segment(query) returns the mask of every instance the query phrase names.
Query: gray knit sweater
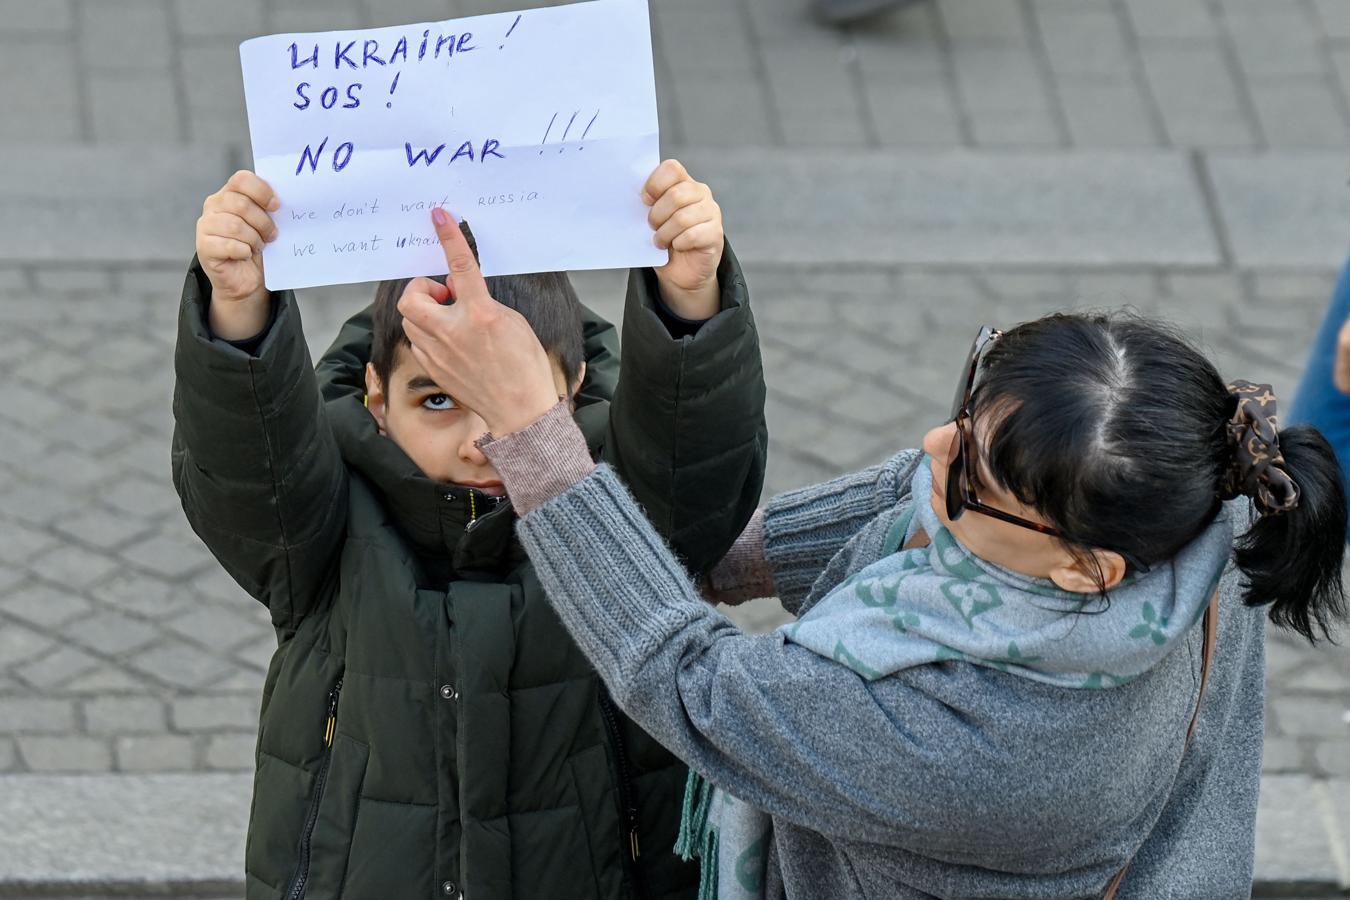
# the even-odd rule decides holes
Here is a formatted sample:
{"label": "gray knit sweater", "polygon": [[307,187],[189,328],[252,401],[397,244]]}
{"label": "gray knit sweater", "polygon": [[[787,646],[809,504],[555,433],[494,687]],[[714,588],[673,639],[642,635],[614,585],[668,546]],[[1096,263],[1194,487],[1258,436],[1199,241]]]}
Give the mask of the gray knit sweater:
{"label": "gray knit sweater", "polygon": [[[515,477],[545,493],[525,504],[518,532],[558,613],[626,713],[708,780],[772,814],[769,897],[875,900],[895,898],[1062,898],[1099,896],[1114,872],[1134,857],[1119,898],[1233,898],[1249,896],[1263,731],[1264,615],[1241,603],[1237,573],[1230,568],[1223,581],[1215,664],[1193,742],[1183,761],[1183,741],[1198,692],[1200,629],[1151,672],[1127,685],[1099,691],[1064,689],[958,661],[921,666],[869,683],[845,667],[774,635],[746,635],[705,602],[618,479],[607,467],[562,466],[549,487],[547,446],[557,450],[557,433],[529,448],[529,429],[507,446],[485,446],[509,487]],[[801,611],[850,574],[874,561],[919,453],[909,450],[877,468],[776,497],[764,514],[765,550],[781,600],[790,611]]]}

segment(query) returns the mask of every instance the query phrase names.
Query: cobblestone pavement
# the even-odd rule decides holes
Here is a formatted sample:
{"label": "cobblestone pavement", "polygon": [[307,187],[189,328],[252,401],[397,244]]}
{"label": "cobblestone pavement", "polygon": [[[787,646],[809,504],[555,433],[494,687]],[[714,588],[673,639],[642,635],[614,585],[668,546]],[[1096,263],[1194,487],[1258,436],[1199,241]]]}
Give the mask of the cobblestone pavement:
{"label": "cobblestone pavement", "polygon": [[[664,137],[669,145],[1075,147],[1342,148],[1350,138],[1350,6],[1337,0],[941,0],[844,31],[823,31],[802,14],[803,0],[654,0],[654,32]],[[0,0],[0,77],[9,88],[0,99],[0,140],[31,142],[246,142],[236,41],[263,33],[398,24],[516,8],[521,0],[51,0]]]}
{"label": "cobblestone pavement", "polygon": [[[0,594],[0,772],[245,770],[251,767],[259,689],[274,643],[264,615],[217,567],[187,528],[168,479],[173,322],[182,269],[165,267],[163,247],[113,265],[81,263],[77,244],[112,221],[69,234],[71,261],[0,259]],[[1259,151],[1280,159],[1350,141],[1350,5],[1341,0],[943,0],[843,32],[817,29],[792,0],[656,0],[654,21],[663,134],[669,150],[706,147],[992,149]],[[1268,380],[1288,399],[1330,290],[1335,258],[1312,267],[976,266],[769,267],[748,262],[769,377],[770,491],[782,490],[880,460],[939,420],[956,378],[955,366],[978,322],[1013,323],[1060,307],[1130,305],[1177,320],[1209,347],[1225,374]],[[520,6],[509,0],[340,0],[284,3],[259,0],[0,0],[0,155],[20,147],[85,145],[112,153],[145,143],[225,147],[235,165],[248,160],[236,40],[265,32],[404,22]],[[1268,771],[1350,777],[1350,657],[1344,649],[1310,649],[1271,633]],[[351,288],[306,293],[305,315],[316,352],[367,295]],[[618,315],[620,282],[611,272],[578,277],[587,300]],[[752,625],[771,621],[772,608],[752,611]]]}

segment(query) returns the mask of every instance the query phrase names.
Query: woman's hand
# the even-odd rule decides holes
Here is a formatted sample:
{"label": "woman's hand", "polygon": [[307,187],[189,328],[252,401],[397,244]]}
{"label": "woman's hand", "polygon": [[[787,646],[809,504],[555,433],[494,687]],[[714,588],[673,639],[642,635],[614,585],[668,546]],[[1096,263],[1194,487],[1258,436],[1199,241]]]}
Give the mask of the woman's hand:
{"label": "woman's hand", "polygon": [[266,326],[268,293],[265,287],[262,256],[263,245],[275,239],[278,231],[269,214],[279,208],[279,200],[269,185],[252,172],[242,170],[235,173],[219,191],[206,198],[196,229],[196,250],[200,264],[212,286],[212,300],[209,310],[209,323],[214,335],[229,340],[247,339]]}
{"label": "woman's hand", "polygon": [[449,266],[449,287],[425,278],[410,282],[398,305],[414,356],[440,388],[460,405],[477,413],[496,437],[523,430],[559,402],[547,354],[526,319],[516,311],[500,304],[491,297],[477,262],[458,224],[442,209],[433,210],[433,221]]}
{"label": "woman's hand", "polygon": [[682,164],[674,160],[666,160],[654,171],[644,186],[643,201],[650,206],[649,223],[655,232],[654,241],[658,247],[670,250],[668,264],[655,269],[663,301],[677,315],[687,319],[702,320],[710,318],[720,310],[720,293],[717,274],[724,248],[724,231],[721,211],[707,185],[694,181]]}

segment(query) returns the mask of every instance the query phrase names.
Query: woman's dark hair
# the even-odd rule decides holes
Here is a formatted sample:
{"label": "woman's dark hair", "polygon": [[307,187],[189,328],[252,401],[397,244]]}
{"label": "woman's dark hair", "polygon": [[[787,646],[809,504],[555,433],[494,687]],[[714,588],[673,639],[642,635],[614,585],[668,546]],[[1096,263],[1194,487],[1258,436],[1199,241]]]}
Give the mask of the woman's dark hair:
{"label": "woman's dark hair", "polygon": [[[583,318],[579,298],[565,272],[488,277],[486,281],[491,296],[498,302],[519,312],[527,321],[547,352],[556,358],[569,385],[576,383],[584,358]],[[373,327],[371,362],[387,391],[399,347],[410,347],[397,306],[411,278],[381,281],[377,287],[372,315]],[[464,222],[462,228],[476,256],[476,242]],[[437,276],[432,279],[444,284],[447,276]]]}
{"label": "woman's dark hair", "polygon": [[[1235,458],[1228,427],[1238,403],[1212,364],[1173,328],[1159,322],[1125,314],[1077,315],[1060,314],[1022,324],[996,340],[983,358],[974,399],[974,418],[989,423],[984,439],[988,468],[1000,484],[1085,548],[1106,548],[1127,553],[1150,565],[1170,559],[1205,529],[1221,508],[1221,491]],[[1236,561],[1247,579],[1246,604],[1270,606],[1270,620],[1312,640],[1329,635],[1333,622],[1347,615],[1340,573],[1346,546],[1346,500],[1338,462],[1326,439],[1314,428],[1302,426],[1279,431],[1286,471],[1301,491],[1296,509],[1260,517],[1237,543]]]}

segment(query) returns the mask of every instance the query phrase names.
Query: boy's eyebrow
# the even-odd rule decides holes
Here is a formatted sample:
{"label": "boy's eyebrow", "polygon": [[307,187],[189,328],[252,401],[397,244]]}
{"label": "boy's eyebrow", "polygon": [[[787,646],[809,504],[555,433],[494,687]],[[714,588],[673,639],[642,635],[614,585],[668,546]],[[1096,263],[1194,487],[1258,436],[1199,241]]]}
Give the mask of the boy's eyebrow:
{"label": "boy's eyebrow", "polygon": [[431,389],[439,390],[439,386],[433,379],[426,375],[418,375],[410,379],[406,386],[407,392],[413,393]]}

